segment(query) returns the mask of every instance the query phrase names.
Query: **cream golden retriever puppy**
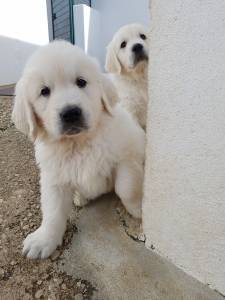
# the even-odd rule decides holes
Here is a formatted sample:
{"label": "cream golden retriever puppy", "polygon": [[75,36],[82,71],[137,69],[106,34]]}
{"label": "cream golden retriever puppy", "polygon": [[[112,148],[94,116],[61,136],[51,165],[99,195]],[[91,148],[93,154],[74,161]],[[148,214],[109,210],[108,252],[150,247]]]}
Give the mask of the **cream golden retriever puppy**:
{"label": "cream golden retriever puppy", "polygon": [[144,152],[145,144],[144,131],[138,126],[124,109],[115,104],[117,97],[115,90],[110,81],[104,77],[95,61],[85,55],[81,49],[66,42],[57,41],[39,49],[30,59],[26,66],[22,76],[16,87],[16,94],[12,117],[17,128],[34,140],[36,160],[40,170],[42,221],[41,226],[34,232],[28,235],[24,242],[23,253],[29,258],[44,258],[49,256],[62,241],[75,190],[83,197],[90,200],[110,191],[115,191],[130,214],[137,218],[141,218],[141,208]]}
{"label": "cream golden retriever puppy", "polygon": [[119,99],[121,100],[122,104],[132,115],[139,124],[145,129],[146,124],[146,120],[148,97],[147,79],[148,65],[148,52],[149,46],[148,29],[140,24],[130,24],[119,29],[114,36],[107,48],[106,60],[105,67],[106,71],[113,74],[112,79],[116,87],[119,94]]}

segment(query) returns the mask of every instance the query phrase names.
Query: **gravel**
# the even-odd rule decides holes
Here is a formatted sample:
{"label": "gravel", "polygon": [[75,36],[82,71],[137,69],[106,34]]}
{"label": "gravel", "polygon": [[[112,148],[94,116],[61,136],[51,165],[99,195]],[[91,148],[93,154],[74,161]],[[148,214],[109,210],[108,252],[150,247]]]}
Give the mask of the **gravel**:
{"label": "gravel", "polygon": [[68,228],[64,240],[63,246],[55,251],[49,259],[43,260],[28,260],[21,255],[22,243],[27,234],[34,231],[40,224],[41,219],[39,197],[38,171],[36,167],[32,145],[25,136],[17,131],[11,122],[12,97],[0,97],[0,204],[0,299],[5,300],[54,299],[58,300],[79,299],[92,299],[92,295],[95,288],[87,281],[81,278],[72,277],[60,271],[58,266],[63,250],[68,247],[73,236],[77,231],[75,223],[76,215],[76,211],[72,214],[74,215],[68,223]]}

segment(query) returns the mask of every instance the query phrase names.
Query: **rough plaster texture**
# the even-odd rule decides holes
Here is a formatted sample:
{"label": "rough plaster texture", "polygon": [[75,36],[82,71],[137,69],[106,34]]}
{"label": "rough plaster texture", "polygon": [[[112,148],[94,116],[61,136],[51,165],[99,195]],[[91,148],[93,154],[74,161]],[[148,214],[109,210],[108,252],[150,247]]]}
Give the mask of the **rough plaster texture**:
{"label": "rough plaster texture", "polygon": [[153,245],[156,251],[196,278],[225,294],[225,37],[225,2],[221,0],[176,0],[172,1],[162,0],[151,0],[151,6],[152,28],[151,32],[150,63],[150,102],[148,114],[148,127],[147,134],[148,138],[144,204],[143,209],[144,228],[147,238],[147,247]]}
{"label": "rough plaster texture", "polygon": [[188,276],[173,265],[146,249],[143,243],[136,242],[125,233],[124,225],[117,212],[120,205],[117,198],[112,194],[105,196],[81,210],[76,223],[78,231],[73,238],[71,247],[63,253],[59,267],[63,271],[77,278],[82,278],[88,281],[95,289],[94,296],[90,299],[103,300],[209,300],[222,300],[223,297],[212,291],[207,287]]}

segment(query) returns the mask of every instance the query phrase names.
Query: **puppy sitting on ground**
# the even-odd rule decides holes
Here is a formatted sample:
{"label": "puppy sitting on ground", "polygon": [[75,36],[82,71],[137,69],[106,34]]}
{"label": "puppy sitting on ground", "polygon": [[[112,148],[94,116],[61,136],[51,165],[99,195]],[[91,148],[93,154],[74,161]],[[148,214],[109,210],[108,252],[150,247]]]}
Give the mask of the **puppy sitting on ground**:
{"label": "puppy sitting on ground", "polygon": [[116,87],[119,94],[119,99],[121,100],[122,104],[132,115],[137,122],[145,129],[146,123],[146,119],[148,98],[147,79],[149,41],[147,28],[139,24],[131,24],[123,27],[115,34],[107,49],[105,68],[108,73],[113,73],[112,79]]}
{"label": "puppy sitting on ground", "polygon": [[101,73],[99,68],[93,60],[85,55],[81,49],[66,42],[58,41],[41,48],[31,57],[16,88],[16,95],[12,118],[17,128],[31,137],[35,145],[36,160],[40,170],[42,221],[41,226],[34,232],[28,235],[24,242],[23,254],[30,258],[44,258],[49,256],[62,241],[66,226],[66,221],[71,208],[74,193],[75,189],[85,198],[90,200],[110,191],[115,191],[130,214],[137,218],[141,218],[141,209],[144,153],[145,144],[144,131],[137,125],[126,111],[115,103],[117,96],[114,88],[109,80]]}

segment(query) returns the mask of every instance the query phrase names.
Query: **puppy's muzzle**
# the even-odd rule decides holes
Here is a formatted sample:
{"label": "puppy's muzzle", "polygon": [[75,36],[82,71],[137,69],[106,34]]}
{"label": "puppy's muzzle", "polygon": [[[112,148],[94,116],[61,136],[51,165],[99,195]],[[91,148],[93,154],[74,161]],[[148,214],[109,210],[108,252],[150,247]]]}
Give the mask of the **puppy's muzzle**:
{"label": "puppy's muzzle", "polygon": [[148,60],[148,55],[146,53],[143,45],[139,43],[135,44],[134,44],[132,48],[132,51],[134,55],[134,65],[135,65],[142,61],[147,60]]}
{"label": "puppy's muzzle", "polygon": [[87,129],[87,126],[85,124],[84,115],[82,109],[78,106],[67,106],[61,111],[59,115],[62,126],[62,133],[67,135],[71,135],[80,133],[82,130]]}
{"label": "puppy's muzzle", "polygon": [[134,45],[132,49],[132,51],[136,54],[143,52],[144,47],[142,46],[144,45],[138,43]]}

